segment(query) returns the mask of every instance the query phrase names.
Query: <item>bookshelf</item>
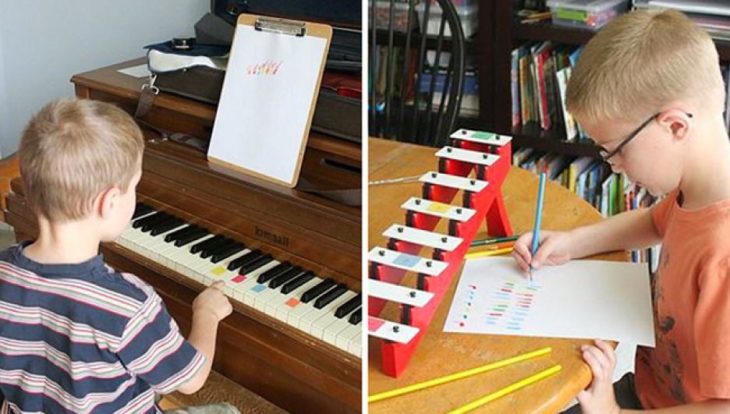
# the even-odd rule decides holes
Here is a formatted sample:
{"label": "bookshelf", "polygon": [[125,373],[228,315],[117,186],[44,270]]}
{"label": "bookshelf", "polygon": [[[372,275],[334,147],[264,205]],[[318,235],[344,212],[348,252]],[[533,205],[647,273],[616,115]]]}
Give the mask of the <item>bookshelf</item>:
{"label": "bookshelf", "polygon": [[[598,148],[591,143],[579,142],[567,142],[558,138],[556,132],[540,130],[538,126],[529,125],[524,128],[511,128],[511,91],[510,87],[511,51],[520,45],[529,42],[552,41],[559,44],[581,45],[587,43],[595,33],[589,30],[559,26],[547,22],[536,24],[520,24],[515,15],[515,0],[479,0],[479,30],[476,48],[480,87],[480,119],[471,121],[471,125],[480,124],[481,128],[513,136],[516,147],[528,147],[544,151],[565,155],[598,157]],[[730,61],[730,41],[715,41],[721,61]],[[460,126],[467,127],[467,123]]]}

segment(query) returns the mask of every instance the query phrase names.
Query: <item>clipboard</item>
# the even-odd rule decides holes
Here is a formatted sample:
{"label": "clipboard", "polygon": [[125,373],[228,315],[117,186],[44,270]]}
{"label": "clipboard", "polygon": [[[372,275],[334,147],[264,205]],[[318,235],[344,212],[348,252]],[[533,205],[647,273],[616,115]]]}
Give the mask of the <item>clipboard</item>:
{"label": "clipboard", "polygon": [[329,25],[244,14],[238,17],[228,65],[207,154],[209,162],[271,182],[291,188],[297,184],[333,29]]}

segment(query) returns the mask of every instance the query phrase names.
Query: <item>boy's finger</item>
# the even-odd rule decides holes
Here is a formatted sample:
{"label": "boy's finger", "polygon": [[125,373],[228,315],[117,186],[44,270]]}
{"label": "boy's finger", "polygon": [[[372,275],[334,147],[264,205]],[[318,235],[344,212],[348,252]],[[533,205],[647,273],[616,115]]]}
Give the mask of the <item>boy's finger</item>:
{"label": "boy's finger", "polygon": [[580,404],[583,405],[588,403],[590,398],[590,394],[587,390],[583,390],[578,393],[577,398]]}
{"label": "boy's finger", "polygon": [[216,289],[221,290],[225,287],[225,282],[223,281],[217,281],[212,284],[209,286]]}
{"label": "boy's finger", "polygon": [[616,363],[615,356],[615,352],[611,345],[606,342],[599,339],[597,339],[594,341],[596,345],[603,353],[611,365],[609,366],[613,367]]}
{"label": "boy's finger", "polygon": [[522,269],[520,270],[526,271],[529,269],[529,265],[527,261],[519,252],[515,251],[513,251],[512,255],[515,260],[520,268]]}
{"label": "boy's finger", "polygon": [[591,370],[593,375],[593,379],[594,383],[602,381],[603,377],[604,370],[600,362],[594,353],[591,352],[589,348],[583,351],[583,358],[589,366]]}

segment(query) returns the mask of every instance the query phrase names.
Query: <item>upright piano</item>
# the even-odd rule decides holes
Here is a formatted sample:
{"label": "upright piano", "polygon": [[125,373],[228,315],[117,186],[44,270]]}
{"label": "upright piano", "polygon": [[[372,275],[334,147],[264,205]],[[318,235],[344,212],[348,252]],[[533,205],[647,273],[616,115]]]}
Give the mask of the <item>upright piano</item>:
{"label": "upright piano", "polygon": [[[138,203],[133,221],[117,241],[101,246],[107,263],[120,270],[134,273],[155,287],[185,334],[190,330],[193,298],[214,280],[223,279],[235,311],[219,327],[214,370],[291,412],[314,413],[359,413],[361,405],[361,208],[342,204],[313,193],[280,187],[209,163],[203,150],[167,138],[174,132],[209,140],[215,115],[215,106],[160,92],[141,125],[147,139],[143,162],[143,175],[138,188]],[[311,132],[302,167],[302,175],[312,187],[329,190],[360,188],[361,184],[361,144]],[[139,59],[76,75],[72,79],[77,97],[113,102],[133,115],[141,88],[147,79],[122,74],[116,70],[145,63]],[[36,237],[38,227],[23,195],[22,183],[16,178],[7,197],[6,221],[14,227],[19,240]]]}

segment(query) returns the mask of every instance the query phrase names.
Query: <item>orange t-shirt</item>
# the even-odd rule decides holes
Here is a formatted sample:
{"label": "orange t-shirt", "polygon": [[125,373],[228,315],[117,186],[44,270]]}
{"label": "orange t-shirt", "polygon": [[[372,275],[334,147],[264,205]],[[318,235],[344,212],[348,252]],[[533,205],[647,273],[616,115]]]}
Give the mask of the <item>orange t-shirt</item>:
{"label": "orange t-shirt", "polygon": [[660,262],[655,276],[652,281],[656,344],[655,348],[639,347],[636,358],[636,391],[644,408],[659,408],[712,399],[730,399],[730,200],[721,201],[696,210],[683,209],[677,202],[677,190],[652,209],[653,222],[662,239]]}

